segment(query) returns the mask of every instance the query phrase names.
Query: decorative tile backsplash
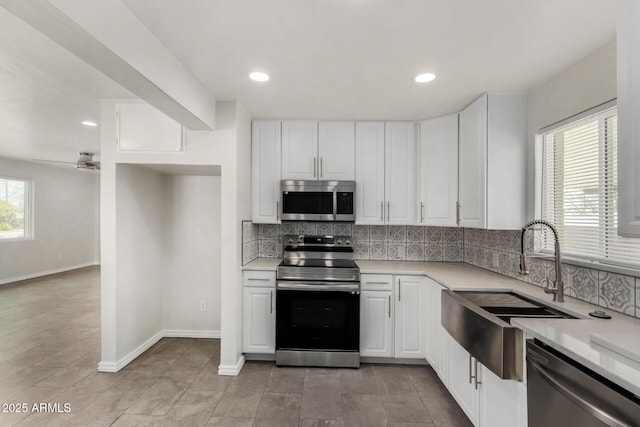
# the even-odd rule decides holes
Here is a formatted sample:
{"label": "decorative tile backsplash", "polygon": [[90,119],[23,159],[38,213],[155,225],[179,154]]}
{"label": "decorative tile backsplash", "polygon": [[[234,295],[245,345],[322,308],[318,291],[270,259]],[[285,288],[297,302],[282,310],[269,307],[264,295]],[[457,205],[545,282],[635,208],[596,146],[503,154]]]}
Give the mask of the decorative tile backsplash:
{"label": "decorative tile backsplash", "polygon": [[253,224],[249,221],[243,221],[243,265],[258,257],[282,257],[282,244],[284,235],[295,234],[352,236],[353,240],[355,259],[366,260],[448,261],[463,261],[463,230],[455,228],[412,226],[374,226],[339,223],[290,222],[280,224]]}
{"label": "decorative tile backsplash", "polygon": [[[553,260],[528,259],[529,276],[519,276],[520,250],[520,230],[507,231],[495,230],[464,229],[464,262],[502,274],[540,287],[545,286],[548,280],[555,280],[555,266]],[[566,295],[598,305],[608,309],[640,318],[640,277],[618,274],[606,271],[562,263],[562,278]],[[532,242],[533,239],[526,239],[527,251],[535,244],[539,246],[539,242]]]}
{"label": "decorative tile backsplash", "polygon": [[250,221],[242,221],[242,266],[252,261],[258,257],[258,249],[259,243],[258,236],[259,228],[258,224],[254,224]]}
{"label": "decorative tile backsplash", "polygon": [[[520,230],[488,230],[451,228],[441,227],[356,225],[341,223],[288,222],[281,224],[254,224],[249,221],[243,221],[243,265],[259,257],[282,257],[282,236],[290,234],[307,234],[353,236],[354,258],[361,260],[442,261],[465,262],[540,287],[545,286],[547,281],[555,279],[555,266],[552,260],[528,259],[529,276],[519,276],[520,250]],[[640,277],[626,275],[562,263],[562,274],[566,295],[598,305],[608,309],[640,318]],[[531,250],[534,244],[533,239],[526,239],[527,250]]]}

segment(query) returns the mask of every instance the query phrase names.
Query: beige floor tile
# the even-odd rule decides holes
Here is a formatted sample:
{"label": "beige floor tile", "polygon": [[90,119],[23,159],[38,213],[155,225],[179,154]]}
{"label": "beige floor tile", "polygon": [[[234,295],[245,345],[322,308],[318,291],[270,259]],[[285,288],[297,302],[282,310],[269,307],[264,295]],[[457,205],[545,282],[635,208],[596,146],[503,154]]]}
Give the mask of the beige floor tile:
{"label": "beige floor tile", "polygon": [[164,338],[118,373],[98,373],[95,368],[100,359],[100,268],[90,268],[0,287],[0,401],[46,402],[71,405],[71,413],[36,413],[0,414],[0,425],[41,426],[194,426],[203,425],[223,427],[274,426],[334,427],[387,425],[393,427],[467,427],[472,426],[429,366],[364,365],[359,369],[305,368],[276,368],[273,362],[247,362],[238,377],[217,376],[220,359],[220,340],[211,339]]}

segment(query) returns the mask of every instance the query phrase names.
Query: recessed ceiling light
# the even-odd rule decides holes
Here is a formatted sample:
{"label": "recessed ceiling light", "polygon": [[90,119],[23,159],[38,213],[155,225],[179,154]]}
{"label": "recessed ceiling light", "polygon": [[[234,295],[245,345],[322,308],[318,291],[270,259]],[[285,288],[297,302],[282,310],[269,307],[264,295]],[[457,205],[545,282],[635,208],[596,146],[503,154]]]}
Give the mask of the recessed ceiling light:
{"label": "recessed ceiling light", "polygon": [[435,74],[429,73],[425,73],[423,74],[418,75],[415,77],[415,81],[418,83],[424,83],[429,82],[435,79],[436,78]]}
{"label": "recessed ceiling light", "polygon": [[264,82],[269,80],[269,76],[265,73],[261,72],[253,72],[249,74],[249,76],[252,80],[260,82]]}
{"label": "recessed ceiling light", "polygon": [[97,123],[89,120],[85,120],[80,123],[86,126],[92,127],[96,127],[97,125]]}

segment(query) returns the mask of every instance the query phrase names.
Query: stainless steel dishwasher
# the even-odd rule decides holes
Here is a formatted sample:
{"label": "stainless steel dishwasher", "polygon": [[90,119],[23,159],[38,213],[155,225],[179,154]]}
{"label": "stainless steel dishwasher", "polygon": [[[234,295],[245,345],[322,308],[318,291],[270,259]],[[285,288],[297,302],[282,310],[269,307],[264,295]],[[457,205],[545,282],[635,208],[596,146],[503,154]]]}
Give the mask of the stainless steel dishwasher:
{"label": "stainless steel dishwasher", "polygon": [[640,398],[625,390],[537,340],[527,340],[527,383],[528,427],[557,427],[578,426],[583,427],[620,426],[640,426]]}

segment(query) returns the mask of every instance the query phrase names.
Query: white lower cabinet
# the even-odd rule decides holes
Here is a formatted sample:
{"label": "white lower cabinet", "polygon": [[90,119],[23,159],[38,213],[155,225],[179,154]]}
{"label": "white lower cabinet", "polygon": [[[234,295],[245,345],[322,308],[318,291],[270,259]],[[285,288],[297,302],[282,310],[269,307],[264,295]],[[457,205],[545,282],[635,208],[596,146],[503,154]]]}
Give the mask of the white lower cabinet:
{"label": "white lower cabinet", "polygon": [[360,354],[364,357],[387,357],[419,359],[424,357],[424,308],[423,301],[425,293],[424,282],[426,278],[422,276],[398,276],[379,274],[362,274],[361,279],[361,299]]}
{"label": "white lower cabinet", "polygon": [[392,291],[361,291],[360,324],[361,324],[360,341],[360,352],[361,356],[381,357],[393,357],[393,334]]}
{"label": "white lower cabinet", "polygon": [[275,271],[244,271],[243,276],[243,343],[242,350],[246,353],[275,353]]}
{"label": "white lower cabinet", "polygon": [[444,335],[446,332],[441,323],[441,291],[445,288],[430,278],[425,278],[426,282],[425,293],[426,291],[425,304],[425,356],[427,361],[438,374],[443,383],[447,385],[448,382],[446,365],[447,361],[444,356]]}
{"label": "white lower cabinet", "polygon": [[473,424],[478,427],[526,427],[526,383],[517,381],[501,379],[474,358],[447,333],[445,339],[446,356],[448,363],[448,390]]}
{"label": "white lower cabinet", "polygon": [[463,411],[475,426],[479,426],[479,393],[472,377],[475,367],[475,362],[467,351],[456,342],[451,336],[447,334],[445,340],[446,351],[449,362],[448,383],[448,389]]}
{"label": "white lower cabinet", "polygon": [[425,341],[424,328],[424,295],[426,295],[426,278],[423,276],[406,276],[395,276],[395,304],[396,308],[395,323],[395,358],[424,358]]}

